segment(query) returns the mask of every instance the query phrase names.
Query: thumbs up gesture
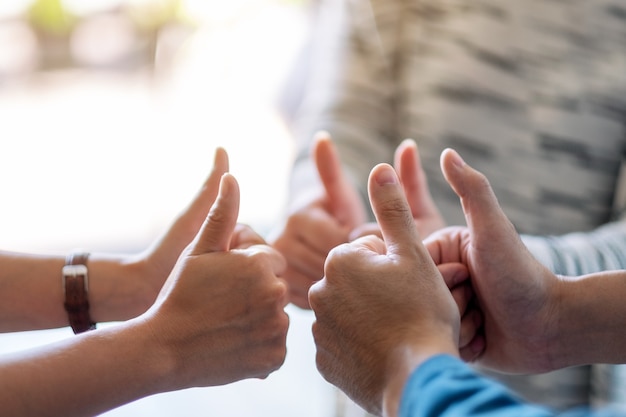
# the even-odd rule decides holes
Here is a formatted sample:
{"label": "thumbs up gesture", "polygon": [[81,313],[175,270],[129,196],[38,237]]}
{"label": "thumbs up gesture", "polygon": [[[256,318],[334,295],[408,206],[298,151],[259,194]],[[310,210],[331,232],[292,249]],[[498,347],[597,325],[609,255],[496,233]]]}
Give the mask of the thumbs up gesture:
{"label": "thumbs up gesture", "polygon": [[155,351],[165,351],[169,359],[162,362],[171,366],[168,390],[199,386],[220,385],[251,377],[263,378],[282,365],[286,352],[285,342],[289,319],[284,310],[287,300],[286,284],[277,276],[285,270],[285,261],[279,253],[265,244],[264,240],[249,228],[237,224],[239,205],[239,189],[236,179],[228,173],[221,177],[217,199],[195,238],[183,252],[162,289],[156,302],[142,318],[154,336],[154,343],[162,348]]}
{"label": "thumbs up gesture", "polygon": [[312,152],[319,176],[320,183],[318,188],[309,191],[308,197],[290,212],[285,223],[276,234],[271,244],[286,257],[288,265],[284,276],[289,285],[289,293],[290,301],[301,308],[308,308],[308,290],[312,283],[320,279],[323,274],[323,266],[328,252],[334,247],[348,241],[350,231],[364,222],[366,218],[364,206],[357,191],[342,172],[339,156],[327,133],[321,133],[316,136]]}
{"label": "thumbs up gesture", "polygon": [[[394,154],[394,167],[402,184],[415,224],[415,226],[422,237],[426,237],[433,232],[447,226],[430,193],[427,181],[427,178],[422,166],[417,146],[414,140],[410,139],[405,139],[397,148]],[[352,231],[350,237],[352,239],[369,234],[375,234],[380,235],[379,225],[375,223],[368,223],[358,226]]]}
{"label": "thumbs up gesture", "polygon": [[[330,382],[336,385],[367,410],[380,416],[383,405],[383,395],[399,396],[408,374],[421,360],[438,353],[458,354],[460,319],[459,310],[443,278],[421,240],[402,186],[393,168],[382,163],[372,170],[369,181],[370,202],[380,228],[382,239],[370,234],[333,249],[328,256],[324,269],[325,277],[312,286],[309,293],[310,304],[316,315],[313,332],[317,350],[316,360],[319,371]],[[387,415],[397,415],[392,411]]]}
{"label": "thumbs up gesture", "polygon": [[503,213],[486,177],[467,165],[455,151],[448,149],[442,153],[441,167],[446,179],[461,200],[468,227],[451,227],[438,231],[425,240],[425,244],[436,263],[461,262],[466,264],[470,272],[472,285],[484,317],[484,340],[477,339],[477,345],[485,347],[484,355],[478,360],[484,365],[508,372],[543,372],[551,369],[550,356],[547,350],[555,334],[554,304],[551,299],[559,280],[549,271],[533,258],[522,242],[514,227]]}

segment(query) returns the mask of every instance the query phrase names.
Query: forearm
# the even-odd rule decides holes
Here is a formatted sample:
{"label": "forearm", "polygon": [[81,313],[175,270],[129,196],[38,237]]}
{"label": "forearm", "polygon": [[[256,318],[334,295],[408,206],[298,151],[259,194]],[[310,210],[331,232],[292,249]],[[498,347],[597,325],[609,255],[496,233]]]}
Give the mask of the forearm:
{"label": "forearm", "polygon": [[[62,283],[62,269],[66,259],[62,256],[50,256],[5,252],[0,252],[0,331],[18,331],[68,326],[68,318],[64,306],[64,289]],[[136,316],[147,309],[156,296],[158,289],[151,289],[147,281],[140,279],[141,263],[124,260],[126,258],[92,254],[88,260],[90,314],[93,320],[99,322],[123,320]]]}
{"label": "forearm", "polygon": [[121,325],[90,332],[44,347],[0,357],[0,400],[3,416],[92,416],[132,401],[171,388],[160,384],[174,383],[167,378],[173,365],[166,352],[160,350],[139,321],[130,321]]}
{"label": "forearm", "polygon": [[610,271],[574,278],[564,278],[560,286],[558,298],[558,322],[555,349],[552,356],[556,368],[588,363],[626,363],[626,336],[624,329],[626,318],[626,271]]}
{"label": "forearm", "polygon": [[63,308],[64,296],[62,285],[61,272],[65,261],[63,256],[46,256],[32,255],[8,252],[0,252],[0,331],[15,331],[56,327],[68,325],[67,314]]}
{"label": "forearm", "polygon": [[584,233],[572,233],[560,236],[538,236],[522,235],[522,239],[533,255],[554,273],[562,275],[577,276],[608,270],[626,269],[626,222],[613,222],[592,231]]}

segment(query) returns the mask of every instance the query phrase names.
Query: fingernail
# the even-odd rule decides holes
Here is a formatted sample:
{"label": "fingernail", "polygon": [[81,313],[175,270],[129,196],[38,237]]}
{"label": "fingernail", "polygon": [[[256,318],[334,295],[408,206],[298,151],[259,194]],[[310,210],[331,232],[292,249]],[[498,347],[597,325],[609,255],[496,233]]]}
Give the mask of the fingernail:
{"label": "fingernail", "polygon": [[228,173],[224,173],[221,178],[220,182],[219,195],[225,197],[230,194],[231,190],[231,181],[229,177],[232,175]]}
{"label": "fingernail", "polygon": [[462,168],[465,166],[465,162],[461,157],[455,150],[451,150],[451,154],[452,162],[457,168]]}
{"label": "fingernail", "polygon": [[330,139],[330,133],[324,130],[320,130],[322,131],[317,131],[314,135],[314,139],[317,140],[326,139]]}
{"label": "fingernail", "polygon": [[378,185],[397,184],[397,178],[394,170],[389,167],[385,167],[384,169],[380,169],[377,173],[376,178],[375,178]]}
{"label": "fingernail", "polygon": [[402,141],[400,146],[412,146],[417,147],[417,144],[415,140],[411,138],[407,138]]}

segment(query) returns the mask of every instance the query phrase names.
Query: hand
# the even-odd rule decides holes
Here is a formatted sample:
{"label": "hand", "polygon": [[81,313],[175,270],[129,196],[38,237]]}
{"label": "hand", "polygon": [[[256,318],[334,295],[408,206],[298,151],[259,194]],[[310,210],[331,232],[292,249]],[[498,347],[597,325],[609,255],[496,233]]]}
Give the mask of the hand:
{"label": "hand", "polygon": [[[217,148],[215,153],[213,166],[209,176],[196,196],[174,221],[168,230],[147,249],[141,253],[123,261],[127,271],[115,274],[124,277],[123,285],[115,284],[113,289],[100,292],[109,295],[101,302],[92,302],[92,310],[94,317],[108,317],[113,311],[117,312],[114,320],[121,320],[134,317],[146,311],[154,302],[162,286],[182,252],[195,237],[217,195],[221,176],[229,170],[228,154],[223,148]],[[94,285],[103,284],[108,280],[93,279]],[[117,291],[114,296],[109,293],[113,290]]]}
{"label": "hand", "polygon": [[484,365],[508,372],[543,372],[551,369],[548,347],[555,336],[554,304],[552,299],[558,281],[554,275],[533,258],[521,241],[515,229],[500,208],[487,179],[481,174],[465,164],[458,154],[450,149],[442,154],[441,165],[445,178],[460,198],[469,228],[455,227],[444,229],[430,236],[425,243],[435,263],[462,262],[468,266],[474,290],[484,317],[484,341],[486,349],[479,361]]}
{"label": "hand", "polygon": [[370,176],[369,189],[370,200],[384,239],[370,235],[340,246],[330,252],[325,265],[325,277],[311,287],[309,295],[310,303],[316,315],[313,332],[317,350],[316,362],[319,370],[326,379],[346,392],[350,397],[369,411],[379,415],[383,406],[383,396],[398,397],[406,379],[414,367],[429,356],[440,353],[458,354],[457,346],[459,337],[459,311],[442,277],[422,243],[413,222],[411,211],[394,170],[389,165],[383,164],[374,168]]}
{"label": "hand", "polygon": [[[417,231],[420,236],[427,236],[437,230],[444,228],[446,225],[430,194],[425,173],[422,167],[416,143],[412,139],[407,139],[400,144],[396,150],[394,158],[394,167],[403,187]],[[482,316],[479,309],[473,307],[472,301],[474,296],[467,269],[460,264],[443,264],[439,268],[459,308],[462,317],[459,344],[461,355],[465,360],[470,360],[476,357],[477,353],[482,351],[481,339],[475,337],[482,322]],[[353,230],[350,236],[351,240],[370,234],[382,237],[378,223],[374,222],[362,225]]]}
{"label": "hand", "polygon": [[[100,254],[90,257],[90,289],[92,317],[98,321],[121,321],[135,317],[144,312],[153,304],[162,286],[183,250],[193,239],[203,222],[217,195],[221,176],[229,169],[228,155],[224,149],[218,148],[215,153],[213,166],[209,176],[196,196],[175,220],[167,231],[146,250],[136,255],[122,257],[104,256]],[[66,313],[62,311],[62,318]]]}
{"label": "hand", "polygon": [[[404,191],[409,204],[414,221],[420,236],[426,237],[433,232],[446,226],[445,222],[434,202],[429,190],[426,176],[422,167],[416,143],[412,139],[407,139],[402,142],[396,150],[394,158],[394,166],[397,173],[403,186]],[[368,234],[375,234],[381,236],[377,223],[368,223],[358,227],[352,231],[350,236],[352,240]]]}
{"label": "hand", "polygon": [[289,285],[290,301],[301,308],[309,308],[308,291],[311,284],[323,277],[323,267],[327,254],[333,247],[348,241],[349,231],[365,221],[365,209],[357,191],[342,174],[340,159],[335,148],[327,134],[321,132],[314,141],[313,154],[320,178],[322,187],[314,191],[310,199],[289,214],[287,221],[272,245],[286,257],[288,265],[284,277]]}
{"label": "hand", "polygon": [[178,389],[187,387],[221,385],[245,378],[256,377],[263,378],[282,365],[286,352],[285,342],[289,319],[284,310],[287,300],[287,285],[277,277],[286,267],[285,260],[277,251],[266,245],[262,238],[247,227],[238,226],[235,234],[239,205],[239,189],[235,178],[226,173],[221,180],[219,195],[204,224],[194,240],[181,256],[159,295],[157,302],[146,314],[146,320],[156,338],[156,343],[170,353],[176,368],[172,373]]}
{"label": "hand", "polygon": [[[99,415],[108,410],[149,395],[192,387],[220,385],[246,378],[263,378],[283,364],[286,353],[286,336],[289,320],[283,309],[287,302],[287,285],[277,277],[287,267],[283,257],[247,226],[236,225],[239,205],[239,191],[236,179],[225,173],[219,186],[219,195],[195,238],[182,252],[153,306],[141,316],[45,346],[0,358],[0,399],[3,415]],[[33,262],[39,258],[5,256],[2,263],[17,271],[35,262],[36,271],[45,271],[48,264],[53,264],[58,274],[58,259]],[[28,394],[29,401],[24,401],[24,393]]]}

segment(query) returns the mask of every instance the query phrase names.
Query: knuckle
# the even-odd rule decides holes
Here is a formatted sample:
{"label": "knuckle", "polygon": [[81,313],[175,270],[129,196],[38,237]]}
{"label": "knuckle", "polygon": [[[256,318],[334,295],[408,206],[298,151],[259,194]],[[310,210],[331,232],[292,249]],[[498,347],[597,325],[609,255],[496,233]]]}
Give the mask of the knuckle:
{"label": "knuckle", "polygon": [[277,337],[285,339],[289,326],[289,316],[281,310],[280,314],[279,314],[275,324]]}
{"label": "knuckle", "polygon": [[317,319],[316,321],[314,321],[311,327],[312,334],[315,344],[318,345],[322,340],[321,335],[322,331],[320,323]]}
{"label": "knuckle", "polygon": [[324,284],[324,278],[322,280],[312,285],[309,290],[308,295],[309,303],[311,307],[314,311],[318,310],[320,306],[320,302],[322,287]]}
{"label": "knuckle", "polygon": [[274,276],[272,272],[272,264],[269,253],[259,250],[246,250],[239,253],[239,258],[235,259],[242,271],[246,271],[248,274],[256,277],[269,275]]}
{"label": "knuckle", "polygon": [[260,251],[252,251],[247,254],[248,267],[254,269],[262,270],[266,269],[269,265],[268,254]]}
{"label": "knuckle", "polygon": [[474,180],[475,182],[474,186],[480,190],[484,192],[490,191],[491,190],[491,186],[488,179],[483,173],[477,172]]}
{"label": "knuckle", "polygon": [[285,281],[277,278],[273,280],[271,288],[271,295],[272,299],[279,301],[283,300],[287,295],[288,291],[288,287]]}
{"label": "knuckle", "polygon": [[326,368],[327,370],[326,363],[327,363],[323,354],[318,350],[317,350],[315,358],[316,366],[318,370],[322,375],[326,375]]}
{"label": "knuckle", "polygon": [[210,209],[207,219],[210,223],[219,224],[223,224],[227,222],[229,218],[229,213],[225,210],[221,210],[217,204]]}
{"label": "knuckle", "polygon": [[340,279],[348,274],[353,274],[363,269],[363,257],[362,248],[347,243],[336,247],[328,253],[324,266],[324,277],[326,280],[327,284],[334,284]]}
{"label": "knuckle", "polygon": [[344,243],[330,250],[325,261],[324,269],[325,273],[334,273],[342,269],[346,263],[350,263],[351,253],[351,249],[350,244]]}
{"label": "knuckle", "polygon": [[299,229],[299,226],[302,222],[306,215],[304,212],[300,211],[295,211],[297,212],[292,213],[287,219],[285,226],[287,230],[295,231]]}
{"label": "knuckle", "polygon": [[315,360],[317,369],[322,376],[329,382],[334,382],[333,373],[333,368],[330,363],[325,353],[317,349]]}
{"label": "knuckle", "polygon": [[275,342],[270,345],[267,355],[262,366],[264,369],[270,373],[280,368],[284,363],[286,358],[287,350],[285,342],[278,338]]}
{"label": "knuckle", "polygon": [[403,200],[399,199],[392,199],[394,200],[387,201],[380,206],[379,209],[381,215],[388,219],[396,220],[400,220],[404,223],[406,227],[414,227],[413,218],[408,206]]}

